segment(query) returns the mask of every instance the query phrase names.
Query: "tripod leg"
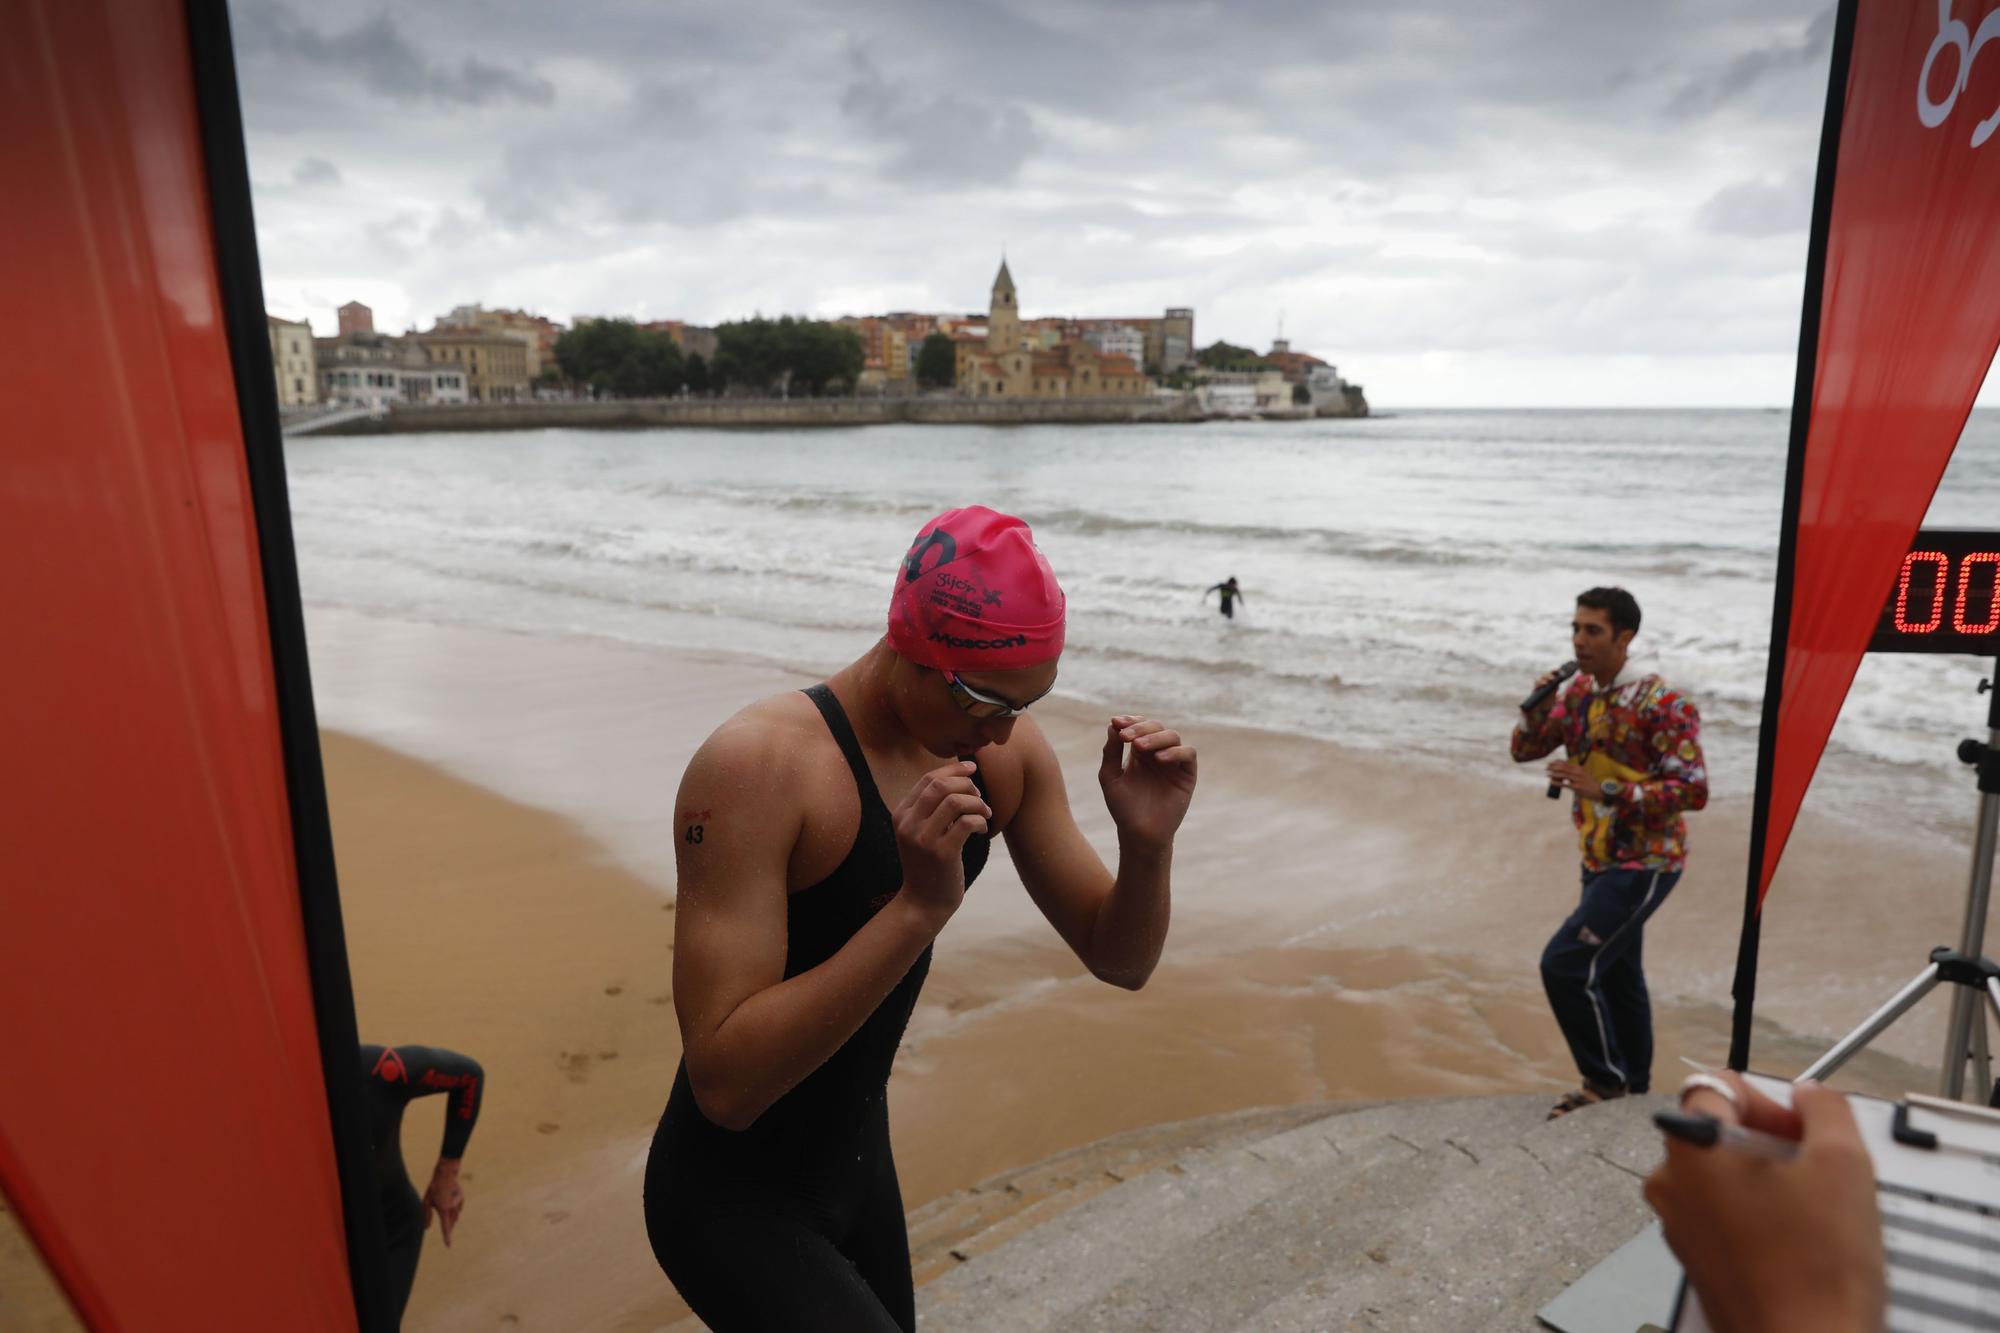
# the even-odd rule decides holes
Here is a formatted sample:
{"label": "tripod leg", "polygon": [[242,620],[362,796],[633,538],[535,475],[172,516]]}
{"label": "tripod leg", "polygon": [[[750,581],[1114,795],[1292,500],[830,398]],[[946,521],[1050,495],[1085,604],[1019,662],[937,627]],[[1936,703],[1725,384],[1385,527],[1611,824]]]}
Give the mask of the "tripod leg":
{"label": "tripod leg", "polygon": [[1989,1057],[1988,1034],[1984,1014],[1975,999],[1967,1004],[1970,1032],[1970,1055],[1975,1096],[1984,1094],[1991,1085],[1991,1069]]}
{"label": "tripod leg", "polygon": [[[2000,1085],[1992,1080],[1990,1065],[1983,1058],[1978,1070],[1979,1090],[1988,1093],[1988,1106],[2000,1106]],[[1981,993],[1996,1022],[2000,1024],[2000,978],[1989,977]],[[1977,1020],[1982,1030],[1981,1057],[1987,1056],[1984,1028],[1985,1011],[1978,1011],[1976,1004]]]}
{"label": "tripod leg", "polygon": [[1799,1075],[1801,1079],[1824,1080],[1921,1000],[1939,983],[1940,967],[1933,962],[1873,1015]]}
{"label": "tripod leg", "polygon": [[1978,1064],[1974,1041],[1984,1044],[1983,1018],[1974,995],[1964,987],[1954,986],[1947,1025],[1944,1064],[1940,1087],[1941,1096],[1955,1100],[1963,1097],[1968,1062]]}
{"label": "tripod leg", "polygon": [[[1990,788],[1986,760],[1981,760],[1979,787],[1981,792],[1965,920],[1958,952],[1962,958],[1975,961],[1982,957],[1992,886],[1996,849],[2000,844],[2000,789]],[[1968,988],[1955,986],[1947,1032],[1941,1092],[1954,1101],[1963,1095],[1966,1071],[1975,1024],[1980,1022],[1977,998]],[[2000,749],[2000,692],[1989,706],[1989,742],[1986,753]]]}

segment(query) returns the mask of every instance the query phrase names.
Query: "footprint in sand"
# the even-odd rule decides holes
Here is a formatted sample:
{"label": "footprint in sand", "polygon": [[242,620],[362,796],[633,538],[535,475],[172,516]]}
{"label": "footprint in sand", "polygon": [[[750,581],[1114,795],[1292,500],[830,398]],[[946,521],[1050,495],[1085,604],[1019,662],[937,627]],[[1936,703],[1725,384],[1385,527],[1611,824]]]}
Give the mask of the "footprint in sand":
{"label": "footprint in sand", "polygon": [[596,1052],[596,1059],[600,1062],[612,1061],[617,1059],[619,1053],[614,1050]]}
{"label": "footprint in sand", "polygon": [[569,1081],[579,1084],[587,1082],[592,1058],[589,1053],[578,1052],[558,1051],[556,1062],[558,1067]]}
{"label": "footprint in sand", "polygon": [[570,1215],[568,1211],[558,1209],[543,1213],[544,1221],[552,1225],[567,1221]]}
{"label": "footprint in sand", "polygon": [[659,1005],[667,1005],[672,1003],[672,996],[671,992],[656,995],[648,999],[648,1004]]}
{"label": "footprint in sand", "polygon": [[554,1122],[542,1122],[536,1125],[536,1131],[541,1134],[546,1135],[553,1134],[559,1131],[560,1125]]}
{"label": "footprint in sand", "polygon": [[612,985],[604,987],[604,994],[608,996],[617,996],[622,994],[623,987],[619,985]]}

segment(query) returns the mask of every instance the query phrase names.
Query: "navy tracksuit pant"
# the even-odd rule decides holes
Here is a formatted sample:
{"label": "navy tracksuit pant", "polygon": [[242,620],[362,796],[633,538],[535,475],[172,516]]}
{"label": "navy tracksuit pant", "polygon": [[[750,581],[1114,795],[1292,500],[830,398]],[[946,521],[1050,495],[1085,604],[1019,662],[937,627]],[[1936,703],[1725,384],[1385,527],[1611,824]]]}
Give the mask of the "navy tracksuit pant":
{"label": "navy tracksuit pant", "polygon": [[1587,1083],[1602,1092],[1648,1092],[1653,1046],[1650,1000],[1642,968],[1643,925],[1677,883],[1681,872],[1638,869],[1583,872],[1581,902],[1547,944],[1540,963],[1545,992],[1577,1065]]}

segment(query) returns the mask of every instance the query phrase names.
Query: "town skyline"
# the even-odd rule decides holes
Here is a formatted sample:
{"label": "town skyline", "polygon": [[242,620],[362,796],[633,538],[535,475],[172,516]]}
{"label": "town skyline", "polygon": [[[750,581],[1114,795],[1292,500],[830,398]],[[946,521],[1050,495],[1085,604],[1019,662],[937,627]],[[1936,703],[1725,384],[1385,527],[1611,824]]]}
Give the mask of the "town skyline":
{"label": "town skyline", "polygon": [[1208,338],[1262,348],[1281,335],[1353,368],[1382,402],[1415,405],[1782,404],[1789,399],[1831,12],[1821,0],[1586,7],[1552,1],[1503,15],[1468,0],[1446,0],[1417,14],[1383,0],[1319,6],[1276,0],[1223,12],[1172,2],[1136,18],[1106,0],[1008,0],[971,11],[888,0],[831,16],[790,0],[709,13],[584,1],[561,10],[499,0],[469,29],[445,9],[247,0],[233,10],[269,309],[320,326],[343,300],[362,299],[397,329],[466,303],[710,324],[760,313],[824,319],[901,310],[978,311],[982,277],[1001,253],[1036,277],[1024,315],[1201,309]]}
{"label": "town skyline", "polygon": [[1223,341],[1199,344],[1193,307],[1166,307],[1159,315],[1023,316],[1018,285],[1003,257],[982,312],[896,312],[828,321],[754,318],[705,327],[681,320],[638,321],[618,316],[580,316],[566,325],[529,310],[467,303],[435,318],[430,329],[378,330],[373,308],[352,299],[335,310],[336,330],[317,336],[310,323],[267,310],[266,319],[280,408],[362,409],[377,416],[407,408],[618,400],[725,399],[851,397],[904,400],[941,394],[1021,407],[1014,416],[1104,419],[1101,407],[1152,419],[1164,410],[1182,419],[1222,416],[1276,419],[1370,414],[1363,387],[1342,377],[1334,364],[1279,337],[1265,354]]}

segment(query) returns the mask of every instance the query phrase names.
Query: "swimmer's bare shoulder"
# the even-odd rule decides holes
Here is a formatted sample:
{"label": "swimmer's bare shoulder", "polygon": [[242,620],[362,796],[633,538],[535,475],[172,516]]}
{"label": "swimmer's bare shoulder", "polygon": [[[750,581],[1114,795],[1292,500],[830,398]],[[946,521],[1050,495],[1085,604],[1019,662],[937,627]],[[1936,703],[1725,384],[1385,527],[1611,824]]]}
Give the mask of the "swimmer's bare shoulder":
{"label": "swimmer's bare shoulder", "polygon": [[683,775],[675,805],[682,873],[687,874],[691,848],[707,848],[706,860],[739,860],[739,853],[748,839],[775,856],[779,868],[803,827],[811,782],[826,766],[826,748],[839,753],[815,706],[803,693],[792,691],[750,703],[717,727],[692,756]]}
{"label": "swimmer's bare shoulder", "polygon": [[818,716],[809,699],[796,695],[812,719],[802,717],[789,696],[776,696],[747,706],[716,729],[691,757],[676,796],[676,898],[673,993],[689,1074],[705,1113],[727,1117],[710,1102],[718,1086],[727,1086],[728,1053],[716,1043],[723,1023],[746,999],[782,980],[787,950],[787,902],[791,860],[805,824],[808,776],[815,763],[810,725]]}

